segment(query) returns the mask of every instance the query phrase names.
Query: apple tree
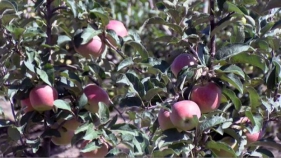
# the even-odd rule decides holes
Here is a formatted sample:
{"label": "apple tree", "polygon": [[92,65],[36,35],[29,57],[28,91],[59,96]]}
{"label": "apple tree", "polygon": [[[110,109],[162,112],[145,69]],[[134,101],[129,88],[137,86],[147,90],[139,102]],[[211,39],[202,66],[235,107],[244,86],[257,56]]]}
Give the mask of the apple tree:
{"label": "apple tree", "polygon": [[[13,120],[6,119],[3,111],[1,122],[0,150],[3,156],[48,157],[52,155],[52,148],[70,145],[79,148],[82,157],[113,157],[122,156],[135,157],[139,156],[164,157],[248,157],[253,156],[264,157],[274,157],[273,152],[281,149],[279,127],[281,101],[280,97],[281,69],[280,53],[280,10],[281,6],[278,0],[148,0],[125,0],[119,1],[82,0],[0,0],[0,58],[1,94],[12,110]],[[32,134],[33,129],[40,129],[40,135]]]}

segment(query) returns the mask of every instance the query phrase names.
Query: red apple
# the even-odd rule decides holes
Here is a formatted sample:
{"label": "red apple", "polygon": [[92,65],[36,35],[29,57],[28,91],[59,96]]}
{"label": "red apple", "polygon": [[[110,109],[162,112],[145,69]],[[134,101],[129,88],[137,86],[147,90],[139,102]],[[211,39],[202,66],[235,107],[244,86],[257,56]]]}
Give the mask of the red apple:
{"label": "red apple", "polygon": [[200,108],[202,113],[207,113],[215,110],[219,107],[221,99],[222,93],[220,88],[214,83],[211,82],[205,85],[195,85],[192,90],[190,99],[195,102],[197,103]]}
{"label": "red apple", "polygon": [[24,109],[24,113],[26,113],[30,111],[33,111],[34,109],[31,104],[30,101],[30,100],[31,99],[27,98],[20,101],[20,103],[22,108]]}
{"label": "red apple", "polygon": [[70,144],[72,139],[75,134],[74,131],[68,130],[61,128],[58,129],[58,130],[61,136],[59,137],[52,137],[51,140],[55,145],[66,145]]}
{"label": "red apple", "polygon": [[171,122],[179,129],[185,131],[190,130],[197,126],[198,122],[198,121],[197,119],[193,119],[194,116],[197,116],[198,119],[201,117],[201,112],[199,106],[194,102],[190,100],[185,100],[177,102],[172,106],[172,111],[170,115]]}
{"label": "red apple", "polygon": [[52,87],[48,85],[40,85],[38,86],[37,86],[31,90],[29,95],[30,101],[30,102],[32,106],[35,110],[40,112],[50,110],[54,107],[54,101],[58,98],[58,94],[56,90]]}
{"label": "red apple", "polygon": [[128,32],[126,28],[122,22],[117,20],[110,20],[108,24],[106,25],[106,29],[110,30],[114,30],[117,35],[121,37],[124,37],[128,35]]}
{"label": "red apple", "polygon": [[97,58],[102,54],[105,49],[105,44],[104,44],[99,36],[94,36],[92,40],[90,40],[87,44],[81,45],[77,48],[75,46],[75,50],[83,56],[87,58],[90,58],[90,54],[91,55],[95,58]]}
{"label": "red apple", "polygon": [[89,105],[86,105],[85,108],[91,112],[93,113],[97,113],[99,109],[98,103],[101,102],[103,102],[108,105],[110,104],[110,99],[106,91],[100,87],[94,84],[89,84],[84,88],[84,92],[88,99],[88,101]]}
{"label": "red apple", "polygon": [[[100,148],[97,149],[89,152],[83,153],[81,151],[81,154],[82,156],[87,158],[100,157],[105,157],[107,155],[109,147],[108,147],[107,143],[103,143]],[[84,149],[82,148],[86,147],[87,144],[91,142],[87,140],[86,140],[84,141],[83,141],[81,145],[81,149]]]}
{"label": "red apple", "polygon": [[171,65],[171,70],[175,77],[176,76],[177,78],[178,73],[186,66],[192,66],[197,64],[197,60],[196,59],[192,54],[184,53],[185,54],[181,54],[176,57],[173,61]]}
{"label": "red apple", "polygon": [[170,117],[170,113],[169,111],[165,109],[161,109],[158,114],[159,129],[160,128],[162,130],[170,129],[171,128],[175,128],[174,124],[171,122]]}

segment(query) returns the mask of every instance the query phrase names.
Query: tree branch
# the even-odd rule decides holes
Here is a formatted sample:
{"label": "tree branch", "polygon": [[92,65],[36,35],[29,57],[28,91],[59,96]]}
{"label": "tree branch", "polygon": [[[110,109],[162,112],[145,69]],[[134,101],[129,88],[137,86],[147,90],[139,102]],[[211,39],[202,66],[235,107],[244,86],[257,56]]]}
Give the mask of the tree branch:
{"label": "tree branch", "polygon": [[[210,0],[210,18],[211,16],[210,23],[210,36],[211,34],[211,33],[214,29],[216,25],[215,22],[215,17],[214,13],[215,7],[215,0]],[[210,51],[211,57],[214,57],[216,52],[216,36],[215,34],[212,38],[211,36],[210,43]]]}

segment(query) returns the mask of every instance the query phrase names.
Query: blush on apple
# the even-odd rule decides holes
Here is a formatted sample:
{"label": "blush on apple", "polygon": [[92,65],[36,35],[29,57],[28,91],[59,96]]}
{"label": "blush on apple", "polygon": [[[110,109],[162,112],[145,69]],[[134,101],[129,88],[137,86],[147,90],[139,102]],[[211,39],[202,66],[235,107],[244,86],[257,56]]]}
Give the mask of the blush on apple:
{"label": "blush on apple", "polygon": [[33,111],[34,109],[31,104],[30,101],[30,100],[31,99],[27,98],[20,101],[21,106],[24,110],[23,109],[24,113],[30,112],[28,111]]}
{"label": "blush on apple", "polygon": [[160,128],[162,130],[166,130],[171,128],[175,128],[174,124],[172,123],[170,117],[170,113],[169,111],[165,109],[161,109],[158,114],[159,129]]}
{"label": "blush on apple", "polygon": [[[117,20],[110,20],[108,24],[106,25],[106,29],[108,30],[112,30],[119,36],[123,38],[124,37],[128,35],[128,32],[126,28],[122,22]],[[110,36],[106,36],[106,37],[111,44],[115,47],[117,46],[117,44],[115,40]]]}
{"label": "blush on apple", "polygon": [[31,90],[29,96],[30,102],[32,106],[35,110],[40,112],[45,111],[51,110],[54,106],[54,101],[58,98],[58,94],[55,88],[52,87],[48,85],[39,85],[37,86]]}
{"label": "blush on apple", "polygon": [[175,77],[177,77],[178,73],[186,66],[190,66],[197,65],[197,61],[195,57],[192,54],[184,53],[185,54],[181,54],[177,56],[174,60],[171,65],[171,70]]}
{"label": "blush on apple", "polygon": [[198,120],[192,117],[197,116],[198,119],[201,117],[201,111],[198,105],[194,102],[190,100],[184,100],[182,101],[176,102],[172,107],[172,111],[170,115],[170,118],[173,124],[180,130],[181,130],[185,131],[190,130],[197,126],[198,122]]}
{"label": "blush on apple", "polygon": [[85,108],[91,112],[93,113],[97,113],[99,109],[98,103],[101,102],[106,103],[104,104],[109,105],[110,103],[110,99],[106,91],[100,87],[94,84],[89,84],[84,88],[84,92],[88,99],[88,101],[89,105],[86,105]]}
{"label": "blush on apple", "polygon": [[209,82],[208,84],[204,85],[195,85],[191,93],[190,99],[195,102],[197,103],[200,108],[202,113],[206,113],[211,112],[215,110],[219,107],[222,93],[221,90],[215,83]]}

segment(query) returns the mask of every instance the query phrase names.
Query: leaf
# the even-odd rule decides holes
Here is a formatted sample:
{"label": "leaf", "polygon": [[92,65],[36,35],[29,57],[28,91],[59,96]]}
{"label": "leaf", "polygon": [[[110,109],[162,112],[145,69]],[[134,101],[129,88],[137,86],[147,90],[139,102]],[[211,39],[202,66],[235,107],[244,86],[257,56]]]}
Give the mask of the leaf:
{"label": "leaf", "polygon": [[223,75],[219,76],[219,78],[227,83],[228,83],[233,86],[243,94],[243,85],[239,78],[235,75],[232,73],[226,75],[225,74],[221,74]]}
{"label": "leaf", "polygon": [[95,142],[91,142],[89,143],[81,150],[79,151],[83,153],[91,152],[92,151],[100,148],[100,146],[97,146]]}
{"label": "leaf", "polygon": [[80,45],[82,45],[87,44],[91,39],[92,41],[93,37],[98,35],[103,32],[100,30],[95,30],[89,25],[85,30],[84,28],[82,35],[81,33],[81,37],[83,40]]}
{"label": "leaf", "polygon": [[227,120],[223,117],[219,116],[214,116],[210,118],[209,118],[203,122],[200,122],[199,126],[199,130],[202,132],[217,125],[222,124]]}
{"label": "leaf", "polygon": [[140,43],[133,41],[129,41],[125,43],[133,47],[139,54],[142,58],[143,61],[147,61],[148,59],[148,52],[144,46]]}
{"label": "leaf", "polygon": [[152,98],[161,92],[163,92],[163,88],[154,88],[149,90],[148,90],[143,98],[147,101],[151,101]]}
{"label": "leaf", "polygon": [[63,100],[59,99],[58,99],[54,101],[54,104],[57,108],[65,110],[72,112],[71,108],[69,104]]}
{"label": "leaf", "polygon": [[240,100],[232,90],[224,87],[222,93],[223,91],[224,96],[225,95],[231,100],[234,105],[236,110],[239,111],[241,108],[242,104]]}
{"label": "leaf", "polygon": [[127,58],[121,61],[118,66],[117,69],[117,71],[119,71],[124,68],[130,66],[134,64],[133,59],[134,58],[131,57]]}
{"label": "leaf", "polygon": [[143,28],[147,26],[145,25],[152,24],[156,24],[165,25],[171,28],[177,32],[177,33],[182,34],[183,32],[180,26],[178,26],[178,25],[167,22],[163,19],[159,17],[154,17],[147,19],[144,23],[141,28],[143,29]]}
{"label": "leaf", "polygon": [[106,123],[109,119],[109,110],[106,104],[105,104],[101,102],[100,101],[98,105],[99,107],[98,113],[101,123],[102,124]]}
{"label": "leaf", "polygon": [[261,56],[253,54],[249,54],[245,52],[246,53],[237,54],[239,55],[234,56],[230,59],[232,63],[247,63],[251,65],[259,68],[264,72],[266,72],[268,69],[266,64],[264,60]]}
{"label": "leaf", "polygon": [[15,141],[19,140],[21,137],[20,131],[15,127],[13,126],[9,126],[8,129],[8,136]]}
{"label": "leaf", "polygon": [[227,67],[222,70],[223,72],[228,73],[232,73],[240,76],[244,79],[245,79],[245,75],[243,70],[239,67],[236,65],[231,65]]}
{"label": "leaf", "polygon": [[49,80],[49,77],[45,71],[40,69],[36,68],[36,72],[39,76],[39,78],[47,84],[51,86],[52,86],[52,85]]}
{"label": "leaf", "polygon": [[88,102],[88,99],[86,95],[83,93],[80,97],[78,101],[78,105],[81,110]]}
{"label": "leaf", "polygon": [[129,134],[134,136],[136,135],[135,130],[138,130],[138,128],[131,124],[123,123],[119,124],[117,124],[113,125],[110,129],[114,131],[121,132],[123,134]]}
{"label": "leaf", "polygon": [[245,90],[249,93],[250,105],[252,109],[253,110],[254,110],[261,105],[260,95],[258,93],[253,87],[246,86]]}
{"label": "leaf", "polygon": [[77,18],[77,5],[75,1],[76,0],[67,0],[66,2],[67,6],[69,6],[70,7],[73,14],[74,18]]}
{"label": "leaf", "polygon": [[3,12],[7,9],[11,9],[16,11],[16,8],[14,4],[7,0],[1,0],[0,3],[0,12],[3,16]]}
{"label": "leaf", "polygon": [[[232,155],[231,157],[236,157],[236,155],[233,149],[227,144],[223,142],[216,142],[212,140],[210,141],[208,141],[207,144],[207,148],[211,149],[212,151],[212,153],[216,154],[221,151],[223,150]],[[216,156],[218,156],[217,154]]]}
{"label": "leaf", "polygon": [[234,12],[240,14],[244,14],[236,5],[228,1],[226,1],[223,5],[224,9],[228,11],[229,12]]}
{"label": "leaf", "polygon": [[231,44],[233,45],[229,45],[221,48],[216,52],[215,58],[218,60],[224,60],[231,57],[241,53],[249,50],[253,48],[252,47],[248,45],[242,44]]}
{"label": "leaf", "polygon": [[57,40],[57,44],[60,45],[64,44],[72,40],[71,39],[71,38],[66,35],[59,35]]}
{"label": "leaf", "polygon": [[110,19],[109,20],[109,15],[108,14],[105,10],[104,11],[102,7],[98,7],[98,8],[93,9],[89,11],[89,12],[94,14],[101,19],[103,26],[104,26],[108,24]]}
{"label": "leaf", "polygon": [[85,134],[83,138],[85,140],[90,140],[90,141],[94,139],[96,139],[100,137],[101,134],[102,136],[102,132],[100,131],[92,130],[94,129],[94,125],[92,123],[90,124],[89,125]]}
{"label": "leaf", "polygon": [[97,74],[103,81],[106,77],[106,75],[104,69],[102,67],[95,63],[90,63],[89,66],[90,66],[90,70],[95,74]]}

